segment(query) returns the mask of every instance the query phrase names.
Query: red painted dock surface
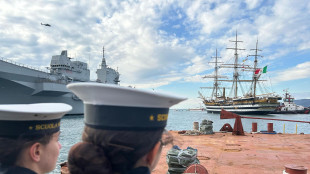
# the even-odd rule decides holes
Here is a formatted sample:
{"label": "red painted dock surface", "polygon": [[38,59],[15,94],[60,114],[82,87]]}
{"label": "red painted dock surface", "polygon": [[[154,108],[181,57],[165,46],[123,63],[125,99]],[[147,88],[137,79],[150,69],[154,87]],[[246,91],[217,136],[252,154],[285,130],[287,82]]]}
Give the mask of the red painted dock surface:
{"label": "red painted dock surface", "polygon": [[[206,135],[190,136],[177,134],[177,131],[170,131],[176,140],[175,145],[178,145],[181,149],[185,149],[189,146],[198,149],[198,158],[203,166],[207,168],[209,174],[282,174],[286,164],[295,164],[304,166],[308,168],[308,173],[310,173],[310,134],[299,135],[293,134],[250,134],[246,133],[245,136],[233,136],[232,133],[216,133],[212,135]],[[168,167],[166,160],[166,154],[170,147],[165,147],[161,155],[161,158],[156,168],[151,174],[163,174],[167,173]]]}

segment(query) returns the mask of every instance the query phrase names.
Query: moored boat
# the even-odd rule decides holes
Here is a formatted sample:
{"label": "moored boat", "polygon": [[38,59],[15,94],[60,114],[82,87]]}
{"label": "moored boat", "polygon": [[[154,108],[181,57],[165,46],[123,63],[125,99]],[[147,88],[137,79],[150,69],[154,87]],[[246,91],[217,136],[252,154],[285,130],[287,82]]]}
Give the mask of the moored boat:
{"label": "moored boat", "polygon": [[294,102],[295,98],[289,93],[287,89],[286,88],[284,96],[283,101],[273,112],[270,113],[275,114],[309,114],[310,109],[303,106],[295,104]]}

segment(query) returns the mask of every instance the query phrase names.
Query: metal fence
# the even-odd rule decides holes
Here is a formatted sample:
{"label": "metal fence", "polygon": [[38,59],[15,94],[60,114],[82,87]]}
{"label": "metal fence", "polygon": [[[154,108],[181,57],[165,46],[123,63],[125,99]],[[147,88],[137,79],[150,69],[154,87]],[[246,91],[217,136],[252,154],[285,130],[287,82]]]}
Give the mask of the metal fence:
{"label": "metal fence", "polygon": [[38,71],[47,73],[51,73],[50,72],[49,70],[45,70],[40,68],[27,65],[20,63],[7,59],[3,58],[5,57],[0,57],[0,61],[2,61],[15,65],[27,68]]}

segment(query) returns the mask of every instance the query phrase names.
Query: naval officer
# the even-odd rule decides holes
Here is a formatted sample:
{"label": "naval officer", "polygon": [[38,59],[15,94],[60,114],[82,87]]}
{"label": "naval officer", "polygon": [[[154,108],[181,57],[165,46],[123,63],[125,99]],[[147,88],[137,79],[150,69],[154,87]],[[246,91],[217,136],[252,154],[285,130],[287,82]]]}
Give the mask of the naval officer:
{"label": "naval officer", "polygon": [[60,119],[64,114],[72,109],[70,105],[59,103],[42,103],[38,104],[22,104],[0,105],[0,174],[43,174],[52,171],[55,167],[61,146],[58,141],[60,126]]}
{"label": "naval officer", "polygon": [[82,141],[71,147],[68,158],[68,167],[71,174],[149,174],[155,168],[160,156],[162,146],[169,142],[172,138],[168,136],[164,137],[165,133],[164,129],[167,123],[169,107],[170,107],[186,99],[185,98],[164,94],[135,89],[121,86],[95,83],[74,83],[67,86],[77,96],[84,102],[84,119],[85,125],[82,137]]}

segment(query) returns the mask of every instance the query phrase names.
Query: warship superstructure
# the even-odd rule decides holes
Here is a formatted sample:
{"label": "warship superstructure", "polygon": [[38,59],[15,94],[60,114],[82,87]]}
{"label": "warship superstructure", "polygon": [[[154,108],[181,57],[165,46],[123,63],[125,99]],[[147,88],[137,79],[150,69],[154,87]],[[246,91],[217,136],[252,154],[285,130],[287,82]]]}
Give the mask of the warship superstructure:
{"label": "warship superstructure", "polygon": [[[214,75],[207,75],[202,78],[213,78],[214,82],[212,87],[201,87],[212,89],[212,93],[210,97],[207,97],[200,92],[199,91],[200,98],[202,98],[204,104],[205,104],[207,112],[215,113],[219,113],[223,109],[232,112],[240,114],[258,114],[263,115],[268,114],[276,109],[279,104],[278,100],[282,98],[272,93],[270,93],[257,95],[257,87],[262,80],[260,80],[261,75],[266,72],[266,66],[264,69],[258,68],[257,64],[259,55],[258,54],[259,49],[258,48],[258,41],[256,44],[256,48],[251,50],[255,50],[255,55],[249,55],[255,57],[254,62],[254,66],[247,65],[239,63],[239,57],[238,51],[243,49],[238,48],[238,43],[243,41],[239,41],[236,34],[236,39],[230,42],[235,42],[235,48],[226,48],[234,50],[234,64],[224,64],[218,61],[217,50],[216,53],[215,62],[209,62],[215,64]],[[226,76],[219,75],[218,68],[233,68],[233,79],[228,80]],[[232,82],[230,94],[228,96],[225,92],[225,87],[220,87],[221,82]],[[241,74],[239,69],[242,69],[242,71],[248,71],[252,74],[252,78],[248,80],[242,79],[240,78]],[[241,83],[251,83],[250,88],[246,91],[241,85]],[[240,88],[243,93],[244,94],[240,95]]]}
{"label": "warship superstructure", "polygon": [[[77,82],[90,82],[90,72],[87,63],[79,61],[72,61],[70,57],[68,57],[67,50],[63,50],[60,55],[52,56],[50,67],[46,70],[42,70],[18,63],[2,58],[0,58],[0,104],[19,104],[42,103],[66,103],[72,106],[73,110],[67,114],[82,114],[84,113],[82,101],[65,87],[67,84]],[[119,84],[119,73],[118,71],[107,66],[104,54],[104,47],[102,61],[96,72],[97,74],[97,83]]]}

